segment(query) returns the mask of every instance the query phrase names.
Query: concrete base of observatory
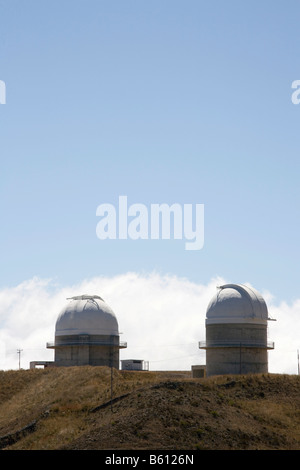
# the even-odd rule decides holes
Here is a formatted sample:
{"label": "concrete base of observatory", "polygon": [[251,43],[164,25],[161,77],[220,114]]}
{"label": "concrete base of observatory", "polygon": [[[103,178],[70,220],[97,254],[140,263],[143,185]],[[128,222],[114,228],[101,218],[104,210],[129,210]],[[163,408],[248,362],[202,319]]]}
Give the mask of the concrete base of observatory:
{"label": "concrete base of observatory", "polygon": [[207,376],[216,375],[235,374],[268,373],[268,362],[267,351],[241,347],[233,348],[207,349],[206,354],[207,366],[206,368]]}
{"label": "concrete base of observatory", "polygon": [[119,348],[122,347],[119,343],[119,337],[115,336],[111,337],[99,336],[78,335],[71,338],[68,336],[61,336],[55,339],[55,345],[48,345],[48,348],[52,348],[55,349],[55,357],[54,366],[81,366],[85,365],[98,366],[110,366],[119,369]]}
{"label": "concrete base of observatory", "polygon": [[268,373],[268,349],[266,328],[260,325],[246,324],[223,324],[221,325],[207,325],[206,330],[206,342],[202,345],[206,350],[206,363],[207,361],[206,371],[207,375],[239,374],[256,373]]}
{"label": "concrete base of observatory", "polygon": [[106,366],[113,367],[119,370],[119,352],[112,349],[114,348],[105,347],[99,348],[87,345],[80,346],[72,346],[65,348],[61,347],[56,349],[55,360],[55,367],[64,366],[81,366],[85,365],[98,366]]}

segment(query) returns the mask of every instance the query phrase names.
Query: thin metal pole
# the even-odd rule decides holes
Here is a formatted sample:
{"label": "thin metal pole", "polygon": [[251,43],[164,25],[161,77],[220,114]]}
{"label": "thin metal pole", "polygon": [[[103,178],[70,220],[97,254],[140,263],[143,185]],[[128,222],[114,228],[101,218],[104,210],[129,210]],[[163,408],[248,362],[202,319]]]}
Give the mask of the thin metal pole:
{"label": "thin metal pole", "polygon": [[300,375],[300,371],[299,360],[299,350],[297,350],[297,354],[298,364],[298,375]]}
{"label": "thin metal pole", "polygon": [[113,338],[111,336],[111,339],[110,344],[111,342],[110,351],[110,357],[111,375],[111,413],[113,410],[113,401],[112,403],[113,397],[113,351],[113,345],[112,347],[113,342]]}
{"label": "thin metal pole", "polygon": [[111,365],[111,412],[112,410],[112,406],[113,390],[113,368]]}
{"label": "thin metal pole", "polygon": [[19,371],[20,369],[20,359],[22,350],[20,349],[18,349],[17,352],[19,356]]}

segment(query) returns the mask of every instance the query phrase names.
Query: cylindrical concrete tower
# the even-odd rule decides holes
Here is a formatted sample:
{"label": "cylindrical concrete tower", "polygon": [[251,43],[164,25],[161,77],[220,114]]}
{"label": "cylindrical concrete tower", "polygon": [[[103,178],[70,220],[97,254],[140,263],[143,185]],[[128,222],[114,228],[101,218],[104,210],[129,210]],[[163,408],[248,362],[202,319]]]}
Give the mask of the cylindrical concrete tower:
{"label": "cylindrical concrete tower", "polygon": [[218,287],[218,291],[208,305],[206,315],[206,342],[199,342],[199,348],[206,350],[206,376],[212,375],[233,374],[264,373],[268,372],[268,349],[274,349],[274,343],[267,342],[267,323],[269,319],[267,306],[260,293],[253,288],[243,285],[228,284]]}
{"label": "cylindrical concrete tower", "polygon": [[79,366],[83,365],[104,366],[109,366],[119,369],[119,349],[127,347],[126,343],[120,343],[119,338],[118,323],[115,314],[102,298],[96,295],[82,295],[69,298],[70,302],[66,305],[60,313],[57,319],[55,329],[55,343],[47,343],[47,348],[53,348],[55,351],[55,366]]}

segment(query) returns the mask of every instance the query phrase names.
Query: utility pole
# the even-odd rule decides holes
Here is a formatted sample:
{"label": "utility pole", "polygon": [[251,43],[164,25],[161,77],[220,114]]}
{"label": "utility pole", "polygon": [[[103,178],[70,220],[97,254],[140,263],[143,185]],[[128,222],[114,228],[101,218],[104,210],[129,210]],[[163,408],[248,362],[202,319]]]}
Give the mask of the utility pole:
{"label": "utility pole", "polygon": [[19,356],[19,371],[20,369],[20,364],[21,352],[24,350],[18,349],[17,352]]}
{"label": "utility pole", "polygon": [[111,413],[113,410],[112,404],[113,396],[113,368],[111,365]]}

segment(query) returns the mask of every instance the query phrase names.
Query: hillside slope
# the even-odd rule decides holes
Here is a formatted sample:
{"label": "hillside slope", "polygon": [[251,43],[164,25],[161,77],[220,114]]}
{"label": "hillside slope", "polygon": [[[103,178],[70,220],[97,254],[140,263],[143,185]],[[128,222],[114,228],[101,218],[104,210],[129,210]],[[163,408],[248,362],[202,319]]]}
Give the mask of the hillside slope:
{"label": "hillside slope", "polygon": [[112,376],[110,368],[89,366],[38,370],[0,371],[0,449],[50,449],[86,450],[105,449],[117,450],[126,449],[170,449],[174,450],[217,449],[245,450],[263,449],[300,450],[300,376],[266,374],[243,376],[225,376],[197,379],[192,379],[189,372],[127,372],[114,370]]}

